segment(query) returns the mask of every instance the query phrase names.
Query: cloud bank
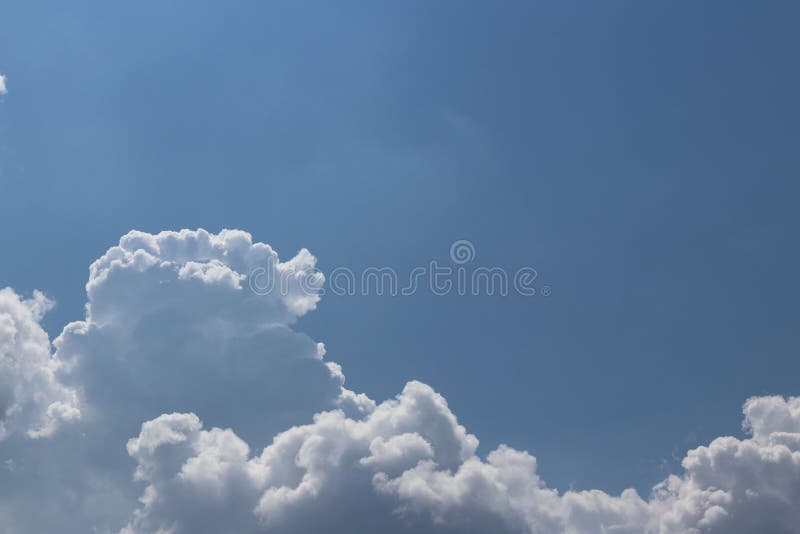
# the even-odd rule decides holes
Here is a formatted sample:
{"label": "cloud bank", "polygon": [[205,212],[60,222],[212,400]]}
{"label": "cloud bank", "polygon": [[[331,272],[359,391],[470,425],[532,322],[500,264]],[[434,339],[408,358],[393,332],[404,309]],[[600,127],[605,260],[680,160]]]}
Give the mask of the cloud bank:
{"label": "cloud bank", "polygon": [[[346,388],[341,366],[326,360],[324,346],[292,328],[297,318],[315,309],[318,298],[302,291],[304,278],[318,277],[315,258],[305,249],[284,263],[272,249],[240,231],[185,231],[156,233],[131,232],[90,266],[85,319],[67,325],[52,345],[39,322],[52,303],[39,292],[26,300],[10,289],[0,291],[0,488],[0,524],[8,532],[237,533],[379,532],[384,533],[689,533],[800,532],[800,398],[753,397],[743,405],[745,438],[723,437],[687,453],[680,470],[642,496],[630,489],[614,496],[599,490],[558,492],[539,477],[535,456],[503,445],[482,458],[476,454],[478,439],[460,424],[444,398],[427,385],[412,381],[394,398],[379,403]],[[254,268],[272,269],[275,277],[291,272],[286,290],[258,296],[247,288],[246,277]]]}

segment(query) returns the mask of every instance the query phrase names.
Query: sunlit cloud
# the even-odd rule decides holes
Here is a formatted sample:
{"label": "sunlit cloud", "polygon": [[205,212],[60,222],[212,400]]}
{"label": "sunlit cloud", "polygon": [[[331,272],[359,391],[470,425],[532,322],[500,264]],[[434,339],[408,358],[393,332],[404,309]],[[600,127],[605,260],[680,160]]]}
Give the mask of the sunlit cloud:
{"label": "sunlit cloud", "polygon": [[[642,495],[632,488],[615,495],[600,489],[562,492],[546,484],[534,454],[502,445],[485,455],[478,453],[478,438],[462,425],[444,397],[426,384],[412,380],[393,398],[379,402],[345,387],[342,366],[327,359],[324,345],[295,330],[296,319],[315,310],[320,296],[306,294],[297,279],[316,272],[316,258],[306,250],[283,262],[269,245],[253,241],[249,233],[228,229],[216,234],[186,230],[158,233],[130,232],[90,266],[85,318],[67,325],[52,343],[39,323],[54,303],[38,291],[26,299],[11,289],[0,290],[0,450],[5,467],[0,492],[0,523],[13,532],[121,532],[127,534],[166,532],[177,534],[282,532],[485,533],[696,533],[793,532],[800,521],[796,503],[800,495],[800,398],[754,397],[743,404],[745,437],[721,437],[687,452],[679,470]],[[266,264],[276,280],[285,270],[294,273],[284,291],[259,294],[247,288],[248,272]]]}

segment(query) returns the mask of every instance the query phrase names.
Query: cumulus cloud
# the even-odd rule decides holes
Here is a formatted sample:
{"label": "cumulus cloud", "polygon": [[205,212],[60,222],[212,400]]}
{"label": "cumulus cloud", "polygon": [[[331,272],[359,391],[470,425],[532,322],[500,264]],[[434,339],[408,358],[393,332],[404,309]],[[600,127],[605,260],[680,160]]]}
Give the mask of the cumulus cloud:
{"label": "cumulus cloud", "polygon": [[7,93],[6,80],[6,76],[2,74],[0,74],[0,95],[8,94]]}
{"label": "cumulus cloud", "polygon": [[792,412],[800,399],[754,398],[745,404],[746,426],[759,429],[748,440],[725,437],[689,452],[683,462],[684,474],[673,476],[656,486],[647,501],[630,489],[615,497],[598,490],[560,493],[547,487],[537,474],[535,457],[502,445],[483,460],[475,455],[477,440],[458,424],[443,398],[423,383],[411,382],[396,399],[384,402],[363,419],[348,419],[340,410],[317,414],[312,424],[295,427],[278,435],[259,455],[251,455],[249,446],[230,429],[205,430],[195,414],[166,414],[144,424],[138,437],[128,441],[128,451],[138,462],[136,477],[148,483],[139,509],[123,532],[129,534],[151,532],[219,532],[227,528],[237,532],[315,532],[333,528],[335,532],[584,533],[628,532],[691,533],[797,532],[800,527],[800,434],[790,431],[799,421]]}
{"label": "cumulus cloud", "polygon": [[[20,349],[28,349],[55,386],[46,389],[37,382],[25,385],[12,376],[5,382],[16,385],[14,406],[30,397],[28,414],[39,414],[32,432],[51,433],[62,420],[71,419],[71,425],[63,424],[47,444],[31,447],[29,438],[7,440],[0,453],[17,467],[0,486],[0,524],[13,525],[13,532],[70,531],[117,531],[136,504],[139,488],[130,481],[132,465],[124,446],[144,421],[170,411],[193,411],[214,426],[231,425],[246,439],[264,443],[280,430],[308,421],[315,412],[337,408],[360,414],[366,398],[344,388],[341,367],[325,360],[323,346],[290,327],[297,318],[315,307],[318,297],[301,289],[302,277],[320,277],[314,270],[315,258],[305,250],[284,263],[268,245],[254,242],[247,232],[225,230],[216,235],[202,230],[150,234],[132,231],[90,266],[85,319],[68,324],[54,341],[55,353],[51,356],[47,336],[35,322],[34,311],[45,307],[43,300],[15,304],[14,324],[34,324],[38,345],[34,346],[20,334],[2,336],[17,340],[8,352],[20,361]],[[247,273],[260,268],[285,285],[266,295],[256,294],[247,287]],[[48,500],[49,514],[32,505],[45,496]],[[26,415],[25,422],[35,421],[33,415]]]}
{"label": "cumulus cloud", "polygon": [[[787,432],[787,424],[797,424],[797,418],[783,419],[766,434],[755,432],[750,439],[722,438],[688,453],[683,463],[684,473],[661,482],[646,501],[631,489],[616,497],[597,490],[559,494],[537,477],[535,457],[502,445],[483,460],[474,455],[477,441],[460,426],[442,398],[426,385],[410,383],[396,399],[382,403],[364,419],[350,419],[338,410],[317,415],[312,424],[295,427],[278,435],[259,455],[250,456],[250,447],[230,430],[204,430],[195,414],[167,414],[144,424],[138,437],[128,441],[128,451],[138,461],[137,477],[147,482],[142,505],[124,532],[214,532],[233,526],[236,532],[311,532],[335,525],[336,531],[581,533],[604,532],[797,532],[800,516],[796,506],[800,484],[798,434]],[[746,425],[761,426],[789,412],[799,399],[755,398],[745,404]]]}
{"label": "cumulus cloud", "polygon": [[23,299],[10,288],[0,290],[0,441],[15,433],[23,434],[31,439],[50,436],[62,422],[76,419],[80,417],[76,392],[60,382],[57,375],[63,363],[51,354],[51,345],[47,335],[39,323],[42,317],[54,304],[41,293],[36,291],[31,299]]}
{"label": "cumulus cloud", "polygon": [[[253,242],[249,233],[233,230],[224,230],[218,234],[211,234],[202,229],[197,231],[163,232],[156,235],[134,231],[122,237],[118,246],[113,247],[91,265],[86,291],[89,298],[87,320],[96,325],[115,323],[119,326],[132,326],[146,316],[167,308],[190,310],[199,318],[223,323],[222,327],[230,329],[259,328],[273,324],[291,324],[298,317],[315,308],[319,298],[316,294],[305,290],[302,284],[304,278],[319,276],[314,270],[316,259],[305,248],[287,262],[281,262],[277,254],[268,244]],[[259,269],[267,280],[280,281],[272,291],[259,294],[246,289],[248,274]]]}
{"label": "cumulus cloud", "polygon": [[[394,398],[378,403],[345,387],[342,367],[326,358],[325,346],[292,329],[297,318],[315,308],[318,298],[303,289],[305,282],[319,283],[315,258],[305,249],[284,263],[271,248],[241,231],[206,232],[201,230],[151,234],[132,231],[90,266],[85,319],[67,325],[52,345],[38,322],[53,304],[38,292],[26,300],[9,289],[0,291],[0,404],[2,411],[0,522],[9,532],[238,533],[277,532],[487,533],[677,533],[800,532],[800,398],[755,397],[744,403],[744,437],[722,437],[686,453],[681,470],[642,495],[631,489],[614,496],[600,490],[558,492],[539,477],[534,455],[502,445],[484,457],[477,455],[478,440],[461,425],[444,398],[424,383],[411,382]],[[251,291],[248,276],[255,271],[267,279],[286,280],[285,286],[273,292]]]}
{"label": "cumulus cloud", "polygon": [[[289,327],[298,317],[315,308],[318,296],[304,291],[299,282],[304,276],[318,277],[314,269],[316,259],[304,250],[285,263],[267,244],[255,243],[246,232],[225,230],[216,235],[200,230],[152,234],[131,232],[90,266],[86,320],[69,324],[54,342],[61,360],[72,362],[71,380],[82,389],[94,421],[109,420],[135,430],[141,422],[167,411],[194,411],[217,425],[231,424],[249,437],[265,439],[287,426],[308,419],[313,413],[349,401],[342,387],[344,376],[337,367],[322,360],[319,344]],[[247,289],[248,272],[269,267],[271,278],[287,280],[285,286],[262,296]]]}
{"label": "cumulus cloud", "polygon": [[277,435],[258,457],[249,458],[250,448],[230,430],[213,429],[203,432],[199,418],[193,414],[163,415],[144,424],[138,437],[128,441],[127,450],[138,462],[136,477],[149,483],[142,499],[143,506],[125,532],[154,532],[171,528],[175,532],[221,531],[227,528],[239,532],[300,532],[319,531],[336,518],[336,528],[346,532],[359,531],[365,527],[387,529],[397,522],[392,513],[392,500],[373,490],[376,475],[398,475],[424,461],[455,469],[474,455],[478,441],[458,424],[443,398],[426,385],[415,382],[409,384],[396,399],[383,402],[361,419],[348,418],[340,409],[317,414],[312,424],[297,426]]}
{"label": "cumulus cloud", "polygon": [[732,437],[719,437],[706,447],[700,447],[688,452],[682,463],[684,475],[670,477],[655,488],[663,528],[670,532],[715,532],[736,533],[759,532],[797,532],[800,528],[800,442],[800,397],[753,397],[744,404],[744,428],[751,432],[751,438],[742,440]]}

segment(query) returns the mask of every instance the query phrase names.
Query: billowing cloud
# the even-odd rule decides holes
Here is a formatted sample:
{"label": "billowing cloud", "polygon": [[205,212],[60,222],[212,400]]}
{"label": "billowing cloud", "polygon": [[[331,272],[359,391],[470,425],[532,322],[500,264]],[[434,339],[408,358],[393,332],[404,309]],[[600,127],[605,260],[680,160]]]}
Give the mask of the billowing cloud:
{"label": "billowing cloud", "polygon": [[[283,263],[272,249],[240,231],[207,232],[200,230],[150,234],[132,231],[91,266],[85,319],[67,325],[52,345],[38,322],[52,303],[39,293],[25,300],[9,289],[0,291],[0,398],[4,441],[0,441],[0,525],[10,532],[241,533],[273,532],[492,533],[689,533],[800,532],[800,398],[755,397],[744,403],[744,437],[721,437],[686,454],[680,471],[655,486],[648,496],[630,489],[614,496],[599,490],[558,492],[539,477],[535,456],[503,445],[483,457],[476,453],[478,442],[458,421],[443,397],[425,384],[411,381],[395,398],[378,403],[345,388],[342,367],[327,360],[323,345],[292,329],[296,318],[316,308],[317,297],[303,288],[321,281],[313,256],[305,250]],[[253,291],[248,276],[255,271],[263,281],[282,280],[272,291]]]}
{"label": "billowing cloud", "polygon": [[753,397],[744,404],[744,429],[751,431],[751,438],[742,440],[731,437],[718,437],[708,446],[689,451],[681,464],[685,473],[681,476],[672,476],[657,486],[655,490],[663,530],[669,532],[703,532],[746,533],[755,532],[788,533],[800,531],[800,407],[800,397]]}
{"label": "billowing cloud", "polygon": [[295,427],[278,435],[259,455],[250,456],[250,447],[230,430],[204,430],[195,414],[167,414],[144,424],[139,436],[128,442],[128,451],[138,461],[137,477],[149,483],[142,497],[143,505],[124,532],[217,532],[233,526],[236,532],[317,532],[334,525],[337,532],[582,533],[628,532],[691,533],[797,532],[800,527],[800,434],[796,433],[798,398],[753,398],[745,405],[746,425],[755,431],[750,439],[723,438],[689,452],[683,462],[684,472],[659,483],[647,501],[630,489],[615,497],[598,490],[558,493],[538,478],[535,457],[502,445],[483,460],[474,455],[477,440],[460,427],[441,396],[423,384],[410,382],[396,400],[384,402],[362,420],[349,419],[338,410],[319,414],[312,424]]}
{"label": "billowing cloud", "polygon": [[[364,397],[343,388],[344,377],[338,364],[325,361],[323,346],[290,327],[297,318],[315,307],[318,298],[299,286],[305,277],[316,279],[315,258],[305,250],[283,263],[268,245],[253,242],[249,234],[238,231],[207,232],[200,230],[151,234],[131,232],[90,266],[85,319],[68,324],[54,342],[55,352],[51,356],[47,336],[35,321],[47,306],[42,296],[28,302],[21,301],[8,289],[5,293],[12,320],[2,320],[23,333],[2,334],[11,361],[23,362],[28,368],[38,367],[51,385],[41,377],[27,385],[11,373],[5,383],[15,385],[14,398],[4,393],[4,403],[25,406],[25,411],[14,408],[5,426],[22,429],[0,445],[0,458],[11,466],[0,485],[0,522],[15,532],[118,530],[136,505],[140,487],[131,480],[133,464],[124,447],[127,440],[138,432],[142,422],[170,411],[192,411],[216,426],[231,425],[246,439],[264,443],[280,430],[306,422],[318,411],[340,408],[353,415],[371,406]],[[265,277],[284,282],[266,295],[249,290],[247,274],[259,268]],[[71,419],[46,443],[32,445],[28,432],[49,433],[65,419]],[[45,513],[36,504],[44,498],[49,504]],[[29,376],[24,368],[11,371]]]}
{"label": "billowing cloud", "polygon": [[[131,232],[90,266],[86,320],[69,324],[55,342],[59,358],[73,363],[70,379],[81,389],[95,421],[106,419],[135,432],[141,422],[167,411],[194,411],[215,425],[232,425],[249,437],[265,439],[289,425],[306,420],[317,411],[351,401],[342,389],[344,377],[337,366],[323,362],[321,345],[290,328],[296,318],[315,308],[318,297],[300,287],[303,277],[317,277],[314,257],[304,250],[286,263],[267,245],[253,242],[249,233],[225,230],[216,236],[200,230],[151,234]],[[272,292],[260,295],[248,289],[248,272],[269,269],[265,277],[279,281]]]}
{"label": "billowing cloud", "polygon": [[51,354],[51,345],[47,335],[39,323],[42,317],[54,304],[38,291],[29,299],[23,299],[9,288],[0,290],[0,440],[4,440],[14,433],[21,433],[32,439],[51,435],[61,422],[80,418],[76,392],[62,384],[56,376],[63,363]]}
{"label": "billowing cloud", "polygon": [[[172,528],[175,532],[222,531],[227,528],[237,532],[314,532],[332,523],[343,532],[384,531],[398,522],[392,511],[394,498],[373,489],[380,476],[398,475],[424,462],[433,462],[440,467],[456,469],[474,455],[478,441],[458,424],[443,398],[425,384],[410,382],[397,398],[380,404],[363,418],[348,418],[340,409],[317,414],[312,424],[297,426],[279,434],[258,457],[249,458],[249,447],[230,430],[203,431],[199,419],[193,414],[166,414],[143,425],[139,436],[127,443],[128,452],[138,461],[137,477],[149,483],[142,498],[145,507],[138,513],[126,532],[155,532]],[[187,507],[180,503],[195,503]]]}

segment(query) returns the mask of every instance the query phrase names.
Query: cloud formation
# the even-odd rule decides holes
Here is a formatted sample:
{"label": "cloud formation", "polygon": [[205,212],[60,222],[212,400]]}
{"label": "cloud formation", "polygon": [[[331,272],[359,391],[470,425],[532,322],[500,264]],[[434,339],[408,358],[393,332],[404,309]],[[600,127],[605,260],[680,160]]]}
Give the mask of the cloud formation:
{"label": "cloud formation", "polygon": [[6,80],[6,76],[2,74],[0,74],[0,95],[8,94],[7,93]]}
{"label": "cloud formation", "polygon": [[49,338],[39,323],[43,316],[54,304],[38,291],[29,299],[22,299],[9,288],[0,290],[0,440],[4,440],[13,434],[23,434],[30,438],[38,438],[50,436],[62,422],[80,418],[76,392],[62,384],[56,376],[63,363],[56,357],[52,357]]}
{"label": "cloud formation", "polygon": [[[306,295],[298,284],[303,276],[317,277],[314,257],[304,250],[284,263],[266,244],[254,243],[248,233],[237,231],[207,232],[201,230],[150,234],[131,232],[90,266],[85,319],[68,324],[54,341],[55,352],[51,357],[48,338],[36,321],[48,304],[42,295],[25,302],[10,290],[4,292],[16,329],[36,334],[3,335],[18,341],[7,352],[26,366],[14,368],[5,383],[15,385],[15,397],[4,396],[27,410],[6,410],[6,427],[20,430],[3,442],[0,455],[12,465],[0,487],[0,524],[11,525],[14,532],[83,531],[115,532],[122,526],[136,505],[140,487],[131,480],[133,465],[124,443],[138,432],[142,422],[171,411],[193,411],[214,426],[231,425],[246,439],[264,443],[280,430],[306,422],[318,411],[339,408],[358,414],[366,398],[345,389],[340,366],[324,360],[324,347],[290,327],[297,318],[315,307],[318,297]],[[271,268],[275,277],[291,271],[284,289],[260,297],[241,284],[251,268]],[[72,422],[46,442],[32,447],[27,432],[49,433],[67,418]],[[49,378],[21,382],[16,375],[35,376],[29,369]],[[47,513],[36,507],[43,498],[49,503]]]}
{"label": "cloud formation", "polygon": [[[0,452],[5,466],[0,473],[0,524],[11,532],[236,533],[279,532],[486,533],[688,533],[800,532],[800,398],[753,397],[744,404],[744,438],[722,437],[686,453],[681,470],[655,486],[648,496],[630,489],[614,496],[599,490],[558,492],[539,478],[535,456],[502,445],[483,458],[476,454],[478,442],[458,421],[444,398],[427,385],[412,381],[394,398],[378,403],[345,387],[341,366],[326,360],[324,346],[291,328],[297,318],[315,308],[318,299],[302,290],[304,277],[316,279],[315,258],[305,249],[284,263],[271,248],[242,231],[185,231],[154,234],[131,232],[90,266],[85,319],[67,325],[52,345],[38,322],[53,304],[39,292],[25,300],[10,289],[0,290]],[[258,296],[247,288],[246,277],[255,268],[277,278],[290,271],[286,290]]]}
{"label": "cloud formation", "polygon": [[707,533],[797,532],[800,524],[800,436],[797,432],[799,398],[755,397],[745,404],[745,424],[755,431],[750,439],[723,437],[689,452],[683,462],[684,474],[672,476],[657,486],[647,501],[630,489],[615,497],[598,490],[560,493],[546,486],[537,474],[535,457],[502,445],[483,460],[474,455],[477,440],[461,427],[441,396],[424,384],[412,381],[396,399],[382,403],[363,420],[349,419],[338,410],[317,415],[312,424],[295,427],[278,435],[259,455],[251,456],[249,446],[228,429],[204,430],[195,414],[167,414],[144,424],[138,437],[128,441],[128,452],[138,461],[137,478],[148,482],[140,508],[124,532],[214,532],[233,527],[235,532],[317,532],[335,524],[336,532],[583,533],[627,532]]}

